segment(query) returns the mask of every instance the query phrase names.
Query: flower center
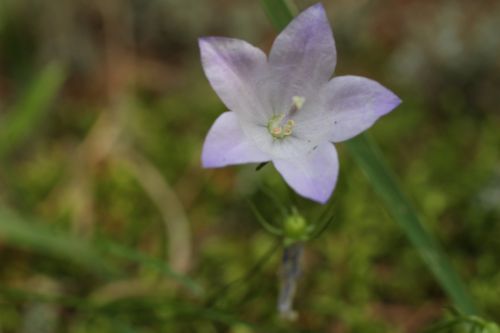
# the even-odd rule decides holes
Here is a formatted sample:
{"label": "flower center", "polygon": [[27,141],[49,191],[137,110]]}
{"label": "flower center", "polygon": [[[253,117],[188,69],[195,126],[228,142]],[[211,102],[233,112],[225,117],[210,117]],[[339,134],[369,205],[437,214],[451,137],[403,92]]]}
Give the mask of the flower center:
{"label": "flower center", "polygon": [[300,96],[293,96],[292,101],[292,105],[288,113],[288,114],[283,113],[275,115],[269,120],[267,127],[270,134],[276,139],[283,139],[293,134],[293,128],[295,125],[295,121],[292,119],[290,119],[295,113],[301,109],[305,101],[305,98]]}
{"label": "flower center", "polygon": [[292,134],[295,123],[292,119],[285,120],[285,114],[278,114],[280,115],[275,115],[269,120],[268,125],[268,129],[270,134],[276,139],[282,139]]}

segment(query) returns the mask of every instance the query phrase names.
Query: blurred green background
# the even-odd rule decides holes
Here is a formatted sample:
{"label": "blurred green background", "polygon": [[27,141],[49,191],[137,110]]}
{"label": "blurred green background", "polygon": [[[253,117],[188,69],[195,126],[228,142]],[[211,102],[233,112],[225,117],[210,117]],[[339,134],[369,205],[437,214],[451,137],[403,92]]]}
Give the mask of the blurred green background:
{"label": "blurred green background", "polygon": [[[249,198],[269,219],[279,215],[269,196],[292,201],[308,219],[314,220],[323,207],[293,195],[270,165],[257,172],[252,165],[204,171],[200,166],[201,145],[211,124],[225,109],[202,74],[196,38],[209,34],[242,38],[268,51],[276,34],[258,1],[231,0],[50,0],[0,0],[0,332],[238,332],[420,332],[445,316],[447,306],[452,305],[343,145],[338,145],[341,164],[340,179],[331,202],[336,219],[318,239],[306,244],[304,270],[296,300],[299,320],[291,325],[281,322],[275,314],[280,254],[276,239],[261,228],[247,202]],[[412,0],[360,1],[332,0],[323,2],[329,15],[338,49],[337,75],[352,74],[373,78],[397,93],[404,103],[370,130],[427,228],[435,235],[461,276],[484,317],[500,322],[500,1]],[[297,11],[315,1],[294,1]]]}

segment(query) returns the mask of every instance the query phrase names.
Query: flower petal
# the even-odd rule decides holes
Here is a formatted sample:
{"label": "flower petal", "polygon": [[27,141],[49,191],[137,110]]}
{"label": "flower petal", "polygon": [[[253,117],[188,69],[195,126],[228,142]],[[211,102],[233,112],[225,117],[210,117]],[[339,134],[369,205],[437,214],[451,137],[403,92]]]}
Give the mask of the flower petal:
{"label": "flower petal", "polygon": [[236,164],[265,162],[270,160],[269,156],[257,148],[244,134],[241,128],[236,115],[234,112],[225,112],[219,116],[209,131],[204,144],[202,154],[202,165],[206,168],[222,167],[227,165]]}
{"label": "flower petal", "polygon": [[335,148],[332,143],[325,142],[320,145],[303,158],[289,159],[285,160],[283,159],[273,160],[274,165],[285,180],[297,193],[305,197],[321,203],[326,203],[330,197],[336,184],[339,169],[338,156]]}
{"label": "flower petal", "polygon": [[309,8],[296,17],[277,37],[272,47],[269,58],[271,76],[276,84],[272,98],[272,104],[278,112],[287,112],[292,105],[292,96],[313,97],[319,88],[328,82],[334,71],[336,63],[336,51],[332,31],[325,10],[320,3]]}
{"label": "flower petal", "polygon": [[236,112],[242,118],[254,117],[260,112],[266,112],[262,99],[258,97],[256,92],[259,81],[267,71],[267,62],[266,55],[259,49],[242,40],[219,37],[208,37],[199,39],[199,44],[203,68],[208,79],[220,98],[230,110]]}
{"label": "flower petal", "polygon": [[325,106],[331,113],[329,117],[331,126],[329,140],[333,142],[338,142],[350,139],[372,126],[378,118],[388,113],[402,102],[394,93],[375,81],[366,78],[355,76],[340,76],[331,80],[323,93],[326,94],[325,99]]}

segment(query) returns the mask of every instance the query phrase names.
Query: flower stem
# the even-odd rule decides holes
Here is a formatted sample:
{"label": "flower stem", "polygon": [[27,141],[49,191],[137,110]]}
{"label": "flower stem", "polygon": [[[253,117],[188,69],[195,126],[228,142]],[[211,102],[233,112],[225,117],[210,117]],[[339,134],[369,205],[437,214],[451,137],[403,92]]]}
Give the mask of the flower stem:
{"label": "flower stem", "polygon": [[303,243],[297,242],[284,248],[280,277],[280,292],[277,305],[281,318],[288,320],[296,320],[297,314],[293,309],[293,302],[299,278],[301,274],[301,261],[304,247]]}

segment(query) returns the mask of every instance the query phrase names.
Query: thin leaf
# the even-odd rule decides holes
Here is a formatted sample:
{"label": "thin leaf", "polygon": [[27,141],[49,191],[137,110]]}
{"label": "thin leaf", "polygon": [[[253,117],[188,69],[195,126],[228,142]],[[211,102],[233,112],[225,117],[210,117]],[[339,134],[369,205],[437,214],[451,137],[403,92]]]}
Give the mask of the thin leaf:
{"label": "thin leaf", "polygon": [[386,207],[406,234],[440,284],[460,311],[465,314],[476,314],[477,310],[472,300],[467,292],[461,279],[438,244],[432,236],[423,226],[417,212],[403,193],[391,170],[386,164],[378,147],[367,135],[361,135],[346,143],[349,151],[367,176],[377,193],[385,201]]}
{"label": "thin leaf", "polygon": [[60,89],[64,81],[65,75],[63,68],[59,64],[52,63],[43,68],[39,74],[35,77],[26,90],[19,99],[19,102],[9,111],[4,119],[0,123],[0,157],[4,157],[25,141],[25,140],[40,123],[49,109],[50,104]]}
{"label": "thin leaf", "polygon": [[425,330],[425,333],[435,333],[442,332],[446,330],[449,330],[454,327],[462,323],[463,322],[459,319],[454,319],[443,322],[434,325],[428,329]]}
{"label": "thin leaf", "polygon": [[283,30],[294,17],[295,13],[292,9],[292,5],[288,1],[284,0],[261,0],[261,3],[265,10],[273,25],[279,30]]}
{"label": "thin leaf", "polygon": [[285,205],[271,188],[267,186],[262,186],[260,189],[262,193],[270,199],[274,205],[279,211],[280,215],[280,225],[284,221],[289,214],[288,209]]}
{"label": "thin leaf", "polygon": [[318,237],[322,235],[324,231],[328,228],[331,223],[333,223],[335,216],[334,218],[333,212],[331,215],[320,220],[320,222],[316,225],[315,225],[313,230],[309,238],[311,240],[317,239]]}
{"label": "thin leaf", "polygon": [[336,202],[333,203],[325,207],[318,218],[315,218],[317,222],[313,224],[314,228],[311,234],[310,239],[312,240],[317,238],[327,229],[330,224],[334,221],[335,217],[336,206]]}
{"label": "thin leaf", "polygon": [[90,244],[67,233],[57,233],[51,230],[45,225],[33,221],[28,222],[16,215],[4,210],[0,210],[0,240],[8,245],[28,250],[38,254],[43,254],[55,258],[61,259],[85,269],[99,276],[107,277],[116,275],[117,271],[111,267],[108,263],[104,262],[99,253],[95,252]]}
{"label": "thin leaf", "polygon": [[282,235],[282,231],[278,228],[274,226],[266,220],[251,201],[248,201],[249,204],[257,220],[264,228],[265,229],[272,234],[277,236],[281,236]]}
{"label": "thin leaf", "polygon": [[[477,314],[478,312],[461,279],[430,233],[423,227],[417,213],[403,193],[391,170],[386,164],[376,144],[365,135],[361,135],[345,144],[348,149],[371,182],[375,190],[385,203],[386,207],[406,234],[442,287],[447,293],[457,308],[465,314]],[[262,0],[263,6],[276,28],[280,30],[292,19],[293,12],[284,0]]]}
{"label": "thin leaf", "polygon": [[249,280],[257,274],[267,262],[268,262],[281,246],[281,241],[276,241],[248,271],[242,276],[234,280],[223,286],[214,292],[212,296],[207,299],[206,306],[211,307],[220,299],[232,288]]}

